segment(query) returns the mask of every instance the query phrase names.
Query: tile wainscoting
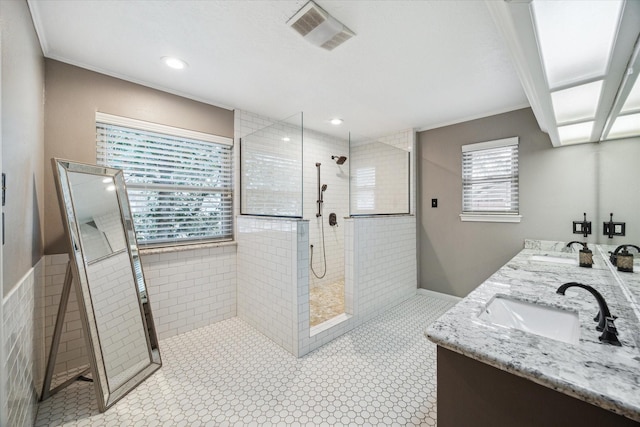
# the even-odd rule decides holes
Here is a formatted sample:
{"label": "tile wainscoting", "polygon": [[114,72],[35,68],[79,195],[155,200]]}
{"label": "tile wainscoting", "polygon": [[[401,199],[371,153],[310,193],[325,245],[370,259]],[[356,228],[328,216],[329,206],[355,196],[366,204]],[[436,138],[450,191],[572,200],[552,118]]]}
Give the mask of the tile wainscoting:
{"label": "tile wainscoting", "polygon": [[43,325],[44,319],[42,301],[44,263],[42,258],[16,285],[3,300],[3,347],[2,360],[3,378],[5,382],[2,386],[5,391],[4,397],[5,401],[1,402],[3,417],[2,422],[9,426],[32,426],[35,420],[37,409],[37,402],[43,376],[45,360],[45,348],[43,342]]}

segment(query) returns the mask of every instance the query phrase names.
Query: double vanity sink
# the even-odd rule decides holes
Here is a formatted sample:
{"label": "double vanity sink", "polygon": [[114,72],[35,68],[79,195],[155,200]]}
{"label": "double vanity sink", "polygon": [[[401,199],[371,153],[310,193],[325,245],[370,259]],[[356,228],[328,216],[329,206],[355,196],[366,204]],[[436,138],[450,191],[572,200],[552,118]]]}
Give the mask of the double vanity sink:
{"label": "double vanity sink", "polygon": [[479,318],[498,326],[517,329],[524,332],[530,333],[575,345],[579,344],[580,332],[580,325],[578,312],[529,302],[498,294],[493,297],[480,314]]}
{"label": "double vanity sink", "polygon": [[[448,412],[440,407],[441,385],[453,384],[452,396],[462,396],[461,387],[479,387],[474,393],[480,393],[481,382],[468,377],[473,370],[465,370],[468,364],[456,365],[448,362],[458,357],[499,370],[530,382],[571,398],[630,422],[640,421],[640,273],[620,273],[608,262],[608,247],[593,248],[593,268],[578,267],[578,253],[562,252],[563,244],[554,242],[526,241],[525,249],[429,327],[426,332],[427,337],[438,345],[438,397],[439,425],[451,424],[440,418]],[[591,293],[577,287],[568,287],[563,295],[557,293],[559,287],[569,281],[587,285],[601,295],[615,321],[620,347],[600,341],[601,333],[597,330],[600,305]],[[472,394],[470,400],[448,413],[473,412],[472,406],[500,388],[497,383],[479,397]],[[525,401],[526,395],[515,391],[506,394]],[[466,371],[465,375],[457,384],[454,376]],[[576,412],[588,413],[582,408]]]}

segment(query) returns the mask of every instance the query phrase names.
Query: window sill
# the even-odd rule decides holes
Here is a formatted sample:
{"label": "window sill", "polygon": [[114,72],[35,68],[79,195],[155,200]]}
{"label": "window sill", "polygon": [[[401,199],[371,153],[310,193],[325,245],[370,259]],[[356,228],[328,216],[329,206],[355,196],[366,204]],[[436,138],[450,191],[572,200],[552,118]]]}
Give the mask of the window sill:
{"label": "window sill", "polygon": [[201,243],[180,245],[159,247],[149,248],[140,248],[138,252],[142,255],[147,255],[168,253],[188,251],[193,250],[213,248],[229,246],[237,246],[237,241],[226,241],[224,242],[217,242]]}
{"label": "window sill", "polygon": [[511,215],[489,214],[460,214],[460,218],[462,222],[487,222],[510,223],[520,223],[521,221],[522,215]]}

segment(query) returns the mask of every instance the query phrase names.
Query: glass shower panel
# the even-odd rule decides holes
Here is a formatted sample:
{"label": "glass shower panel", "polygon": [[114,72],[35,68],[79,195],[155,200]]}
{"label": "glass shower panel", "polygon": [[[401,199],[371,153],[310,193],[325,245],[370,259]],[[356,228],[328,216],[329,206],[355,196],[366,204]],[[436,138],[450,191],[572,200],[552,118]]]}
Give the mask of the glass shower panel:
{"label": "glass shower panel", "polygon": [[241,214],[250,215],[285,217],[303,217],[303,189],[302,178],[303,140],[302,112],[259,130],[241,138],[240,144],[241,202]]}
{"label": "glass shower panel", "polygon": [[350,171],[350,212],[352,216],[361,215],[404,214],[410,213],[410,154],[408,150],[375,140],[359,142],[351,142],[350,151],[351,158]]}

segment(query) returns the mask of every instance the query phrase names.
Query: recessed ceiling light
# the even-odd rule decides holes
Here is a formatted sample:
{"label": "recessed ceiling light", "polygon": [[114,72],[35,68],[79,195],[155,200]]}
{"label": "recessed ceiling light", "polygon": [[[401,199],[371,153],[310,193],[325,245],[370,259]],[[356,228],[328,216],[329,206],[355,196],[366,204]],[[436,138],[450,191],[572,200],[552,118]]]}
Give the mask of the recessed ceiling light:
{"label": "recessed ceiling light", "polygon": [[330,123],[333,125],[339,125],[343,123],[343,120],[339,118],[334,118],[330,120]]}
{"label": "recessed ceiling light", "polygon": [[112,182],[112,178],[108,177],[104,178],[103,177],[102,183],[110,183]]}
{"label": "recessed ceiling light", "polygon": [[288,137],[284,137],[283,136],[282,141],[287,142],[291,141],[290,140],[290,138]]}
{"label": "recessed ceiling light", "polygon": [[169,67],[175,69],[182,69],[186,68],[188,64],[184,61],[178,58],[165,56],[166,57],[162,57],[162,61]]}
{"label": "recessed ceiling light", "polygon": [[115,191],[115,187],[114,185],[110,185],[106,187],[106,190],[109,191]]}

